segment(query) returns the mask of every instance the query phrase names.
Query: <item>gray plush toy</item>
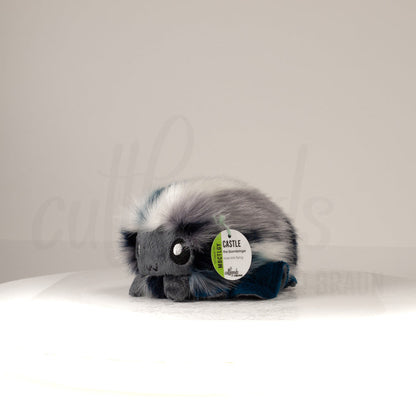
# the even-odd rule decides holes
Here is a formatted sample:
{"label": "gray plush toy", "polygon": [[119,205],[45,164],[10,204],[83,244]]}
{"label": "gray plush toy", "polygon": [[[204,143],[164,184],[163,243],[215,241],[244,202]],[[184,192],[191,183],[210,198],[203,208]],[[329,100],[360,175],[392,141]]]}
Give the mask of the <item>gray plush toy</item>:
{"label": "gray plush toy", "polygon": [[[121,230],[121,245],[125,260],[135,276],[129,295],[171,299],[175,301],[253,296],[265,299],[275,297],[280,289],[297,284],[293,275],[297,262],[297,236],[292,223],[279,207],[261,192],[239,181],[221,178],[211,178],[176,182],[155,191],[142,202],[133,207],[130,218]],[[224,273],[222,256],[217,264],[214,241],[225,229],[230,240],[218,245],[219,250],[229,254],[230,259],[246,257],[248,268],[240,277],[236,268],[229,267]],[[247,250],[240,247],[241,241],[231,237],[240,236],[247,244]]]}

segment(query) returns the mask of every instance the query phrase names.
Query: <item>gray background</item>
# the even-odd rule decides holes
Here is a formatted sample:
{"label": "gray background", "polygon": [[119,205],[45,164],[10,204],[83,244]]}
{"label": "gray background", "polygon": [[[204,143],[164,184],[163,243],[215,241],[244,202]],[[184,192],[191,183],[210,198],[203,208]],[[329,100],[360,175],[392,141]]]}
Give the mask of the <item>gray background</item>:
{"label": "gray background", "polygon": [[0,281],[54,272],[118,265],[116,243],[119,218],[131,195],[140,195],[156,185],[175,179],[205,175],[232,175],[261,188],[285,209],[294,220],[301,235],[302,268],[352,269],[413,275],[416,270],[416,254],[414,181],[416,68],[416,3],[412,1],[111,1],[0,1],[0,179],[1,189],[0,234]]}

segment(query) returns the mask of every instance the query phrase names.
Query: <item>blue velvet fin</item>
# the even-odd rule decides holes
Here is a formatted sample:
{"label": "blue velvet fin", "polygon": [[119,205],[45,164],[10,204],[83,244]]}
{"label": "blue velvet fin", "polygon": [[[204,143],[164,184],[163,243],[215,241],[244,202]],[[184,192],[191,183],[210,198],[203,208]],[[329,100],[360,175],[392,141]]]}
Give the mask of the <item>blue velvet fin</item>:
{"label": "blue velvet fin", "polygon": [[254,273],[244,276],[235,287],[231,289],[228,295],[229,298],[246,297],[257,297],[261,299],[271,299],[277,296],[280,291],[287,287],[293,287],[298,283],[295,277],[289,274],[289,268],[288,264],[282,261],[277,262],[269,262],[255,270]]}

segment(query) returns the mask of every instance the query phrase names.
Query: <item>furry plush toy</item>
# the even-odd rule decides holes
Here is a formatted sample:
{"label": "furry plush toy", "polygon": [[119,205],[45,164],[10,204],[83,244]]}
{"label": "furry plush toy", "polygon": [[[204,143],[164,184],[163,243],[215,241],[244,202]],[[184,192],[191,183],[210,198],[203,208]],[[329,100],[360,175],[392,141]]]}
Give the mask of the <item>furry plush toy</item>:
{"label": "furry plush toy", "polygon": [[[284,287],[297,285],[293,275],[297,262],[297,236],[293,225],[280,208],[261,192],[239,181],[220,178],[211,178],[176,182],[156,190],[141,203],[134,206],[128,223],[121,228],[121,247],[124,258],[135,276],[129,292],[131,296],[145,296],[159,298],[167,298],[178,301],[205,299],[232,298],[247,296],[267,299],[275,297]],[[230,266],[225,270],[225,259]]]}

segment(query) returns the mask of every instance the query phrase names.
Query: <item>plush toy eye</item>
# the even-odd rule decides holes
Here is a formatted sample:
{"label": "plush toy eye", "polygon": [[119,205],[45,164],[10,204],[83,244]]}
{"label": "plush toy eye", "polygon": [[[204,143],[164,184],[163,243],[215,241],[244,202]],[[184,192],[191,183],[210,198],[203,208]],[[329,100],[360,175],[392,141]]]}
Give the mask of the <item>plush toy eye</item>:
{"label": "plush toy eye", "polygon": [[190,249],[185,245],[185,241],[179,238],[173,241],[170,251],[170,257],[172,261],[179,265],[183,265],[187,263],[189,261],[190,257]]}

